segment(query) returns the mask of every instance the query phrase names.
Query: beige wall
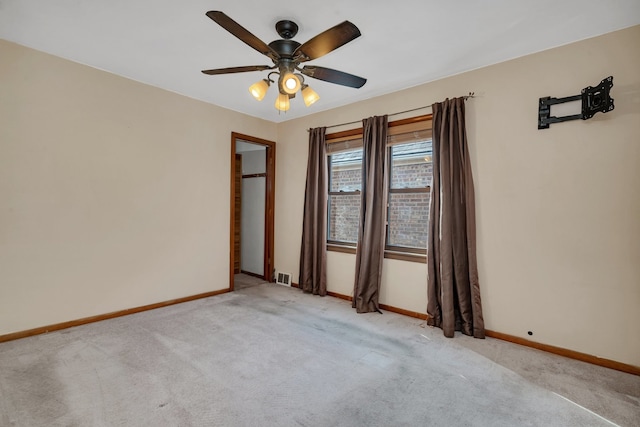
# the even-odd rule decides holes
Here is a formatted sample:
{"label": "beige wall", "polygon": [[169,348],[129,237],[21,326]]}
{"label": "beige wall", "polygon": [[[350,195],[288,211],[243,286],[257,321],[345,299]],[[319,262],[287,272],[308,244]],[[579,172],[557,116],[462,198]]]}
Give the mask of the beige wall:
{"label": "beige wall", "polygon": [[232,131],[275,140],[276,125],[126,79],[0,40],[0,335],[229,287],[229,195],[230,135]]}
{"label": "beige wall", "polygon": [[[475,91],[478,97],[467,102],[467,128],[476,187],[479,273],[486,325],[489,329],[638,366],[640,364],[640,151],[640,26],[455,76],[399,92],[279,124],[276,195],[276,242],[275,267],[297,278],[306,163],[307,147],[307,128],[345,122],[410,109]],[[609,75],[614,75],[615,111],[596,115],[592,120],[553,124],[549,130],[537,130],[537,102],[540,97],[577,95],[583,87],[596,84]],[[424,313],[426,309],[426,265],[385,259],[380,302]],[[332,291],[351,295],[354,272],[354,255],[328,253],[328,288]]]}

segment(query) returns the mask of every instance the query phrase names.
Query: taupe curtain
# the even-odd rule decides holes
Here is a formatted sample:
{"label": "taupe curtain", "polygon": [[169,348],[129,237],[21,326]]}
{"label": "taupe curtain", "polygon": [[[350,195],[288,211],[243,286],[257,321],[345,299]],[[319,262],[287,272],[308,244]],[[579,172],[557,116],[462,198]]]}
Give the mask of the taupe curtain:
{"label": "taupe curtain", "polygon": [[429,219],[428,250],[428,303],[427,308],[428,324],[442,328],[445,337],[453,337],[456,330],[483,339],[485,335],[477,268],[475,208],[474,188],[465,127],[465,109],[463,97],[433,104],[433,175]]}
{"label": "taupe curtain", "polygon": [[387,180],[386,153],[387,129],[388,121],[386,115],[381,117],[372,117],[363,120],[363,152],[361,206],[356,257],[356,264],[354,290],[352,305],[360,313],[379,311],[378,303],[385,243],[386,191]]}
{"label": "taupe curtain", "polygon": [[309,148],[304,206],[302,239],[300,257],[299,286],[305,292],[323,296],[326,295],[326,268],[327,214],[327,162],[325,136],[327,128],[323,127],[309,130]]}

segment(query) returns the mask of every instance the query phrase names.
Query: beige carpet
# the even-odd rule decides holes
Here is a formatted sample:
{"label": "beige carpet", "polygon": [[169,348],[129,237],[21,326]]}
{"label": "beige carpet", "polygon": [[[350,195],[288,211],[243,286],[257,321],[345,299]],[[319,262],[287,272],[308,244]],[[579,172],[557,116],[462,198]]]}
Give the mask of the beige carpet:
{"label": "beige carpet", "polygon": [[261,284],[227,294],[11,342],[0,344],[0,426],[612,426],[638,426],[640,415],[640,378],[491,339],[477,340],[468,337],[444,338],[440,330],[427,327],[422,321],[391,313],[357,315],[347,302],[330,297],[320,298],[274,284]]}
{"label": "beige carpet", "polygon": [[234,290],[239,290],[259,285],[266,283],[266,281],[260,278],[246,274],[242,273],[234,275]]}

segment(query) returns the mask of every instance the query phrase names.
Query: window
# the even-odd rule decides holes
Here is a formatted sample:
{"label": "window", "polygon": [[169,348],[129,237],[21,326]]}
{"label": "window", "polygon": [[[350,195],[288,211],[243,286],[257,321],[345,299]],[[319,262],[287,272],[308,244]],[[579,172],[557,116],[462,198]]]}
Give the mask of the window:
{"label": "window", "polygon": [[329,184],[328,207],[328,243],[353,246],[357,243],[361,197],[360,193],[362,185],[361,179],[362,165],[362,153],[361,140],[349,140],[333,144],[328,152]]}
{"label": "window", "polygon": [[424,139],[418,141],[398,144],[390,146],[388,155],[389,163],[389,174],[386,249],[403,252],[426,253],[431,180],[432,176],[431,149],[431,140]]}
{"label": "window", "polygon": [[[387,220],[385,257],[420,262],[426,262],[428,223],[432,170],[431,115],[389,123],[387,165],[389,172],[387,203]],[[328,174],[329,178],[328,211],[328,250],[354,253],[358,235],[362,181],[362,128],[349,131],[327,135]]]}

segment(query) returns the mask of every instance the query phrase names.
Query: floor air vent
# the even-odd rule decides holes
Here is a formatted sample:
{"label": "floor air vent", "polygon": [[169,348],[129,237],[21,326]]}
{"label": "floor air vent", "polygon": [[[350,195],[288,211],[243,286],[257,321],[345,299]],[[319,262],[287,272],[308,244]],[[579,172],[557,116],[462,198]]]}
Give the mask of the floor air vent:
{"label": "floor air vent", "polygon": [[287,273],[277,272],[276,277],[276,283],[282,285],[291,287],[291,274]]}

